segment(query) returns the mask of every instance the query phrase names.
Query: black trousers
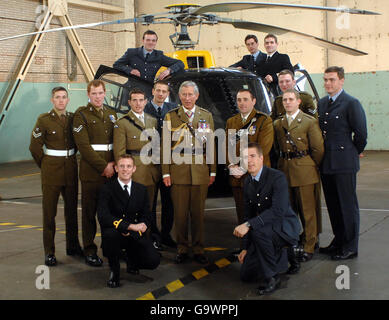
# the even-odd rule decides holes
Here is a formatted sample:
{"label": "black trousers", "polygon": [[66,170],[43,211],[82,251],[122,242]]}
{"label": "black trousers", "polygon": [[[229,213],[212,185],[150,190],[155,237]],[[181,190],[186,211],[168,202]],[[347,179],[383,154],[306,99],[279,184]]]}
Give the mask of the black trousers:
{"label": "black trousers", "polygon": [[248,234],[249,240],[249,247],[240,271],[240,277],[243,282],[250,282],[264,279],[268,279],[282,272],[285,272],[288,268],[288,263],[286,246],[288,245],[278,234],[274,232],[271,225],[264,227],[259,230],[250,230]]}
{"label": "black trousers", "polygon": [[170,237],[170,233],[172,229],[174,220],[174,211],[173,204],[171,198],[170,191],[171,187],[166,187],[161,179],[158,183],[154,197],[152,209],[153,217],[155,217],[155,226],[157,225],[156,218],[156,211],[158,194],[158,190],[160,190],[161,198],[161,232],[152,230],[153,236],[163,237],[157,240],[161,241],[162,239]]}
{"label": "black trousers", "polygon": [[356,191],[356,173],[345,173],[343,174],[322,174],[321,177],[323,190],[327,207],[332,228],[335,237],[333,243],[340,248],[358,253],[358,245],[360,221],[358,201]]}
{"label": "black trousers", "polygon": [[114,228],[104,228],[102,231],[102,247],[104,256],[113,261],[118,261],[121,254],[121,250],[125,248],[127,255],[129,265],[130,264],[134,267],[140,269],[153,269],[157,268],[160,262],[160,255],[153,245],[151,240],[145,236],[135,238],[131,236],[124,236]]}

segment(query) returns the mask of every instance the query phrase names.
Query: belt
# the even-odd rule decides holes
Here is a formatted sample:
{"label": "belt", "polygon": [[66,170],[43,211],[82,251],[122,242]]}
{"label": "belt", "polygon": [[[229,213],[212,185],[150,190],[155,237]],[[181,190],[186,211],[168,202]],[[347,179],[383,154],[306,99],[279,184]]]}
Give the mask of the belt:
{"label": "belt", "polygon": [[109,151],[113,150],[113,144],[92,144],[91,147],[96,151]]}
{"label": "belt", "polygon": [[[133,156],[140,156],[141,154],[141,153],[145,155],[145,153],[138,150],[132,150],[126,149],[126,154],[131,154]],[[152,151],[150,149],[147,153],[147,156],[151,156],[152,155]]]}
{"label": "belt", "polygon": [[186,154],[199,155],[203,155],[204,153],[204,149],[202,148],[189,148],[179,149],[177,148],[172,151],[174,153]]}
{"label": "belt", "polygon": [[47,155],[52,156],[62,157],[66,157],[71,156],[75,154],[75,149],[73,148],[74,149],[64,150],[46,149],[44,153]]}
{"label": "belt", "polygon": [[297,158],[301,158],[306,156],[309,155],[309,150],[303,150],[305,151],[289,152],[280,152],[280,157],[286,159],[290,160],[291,159]]}

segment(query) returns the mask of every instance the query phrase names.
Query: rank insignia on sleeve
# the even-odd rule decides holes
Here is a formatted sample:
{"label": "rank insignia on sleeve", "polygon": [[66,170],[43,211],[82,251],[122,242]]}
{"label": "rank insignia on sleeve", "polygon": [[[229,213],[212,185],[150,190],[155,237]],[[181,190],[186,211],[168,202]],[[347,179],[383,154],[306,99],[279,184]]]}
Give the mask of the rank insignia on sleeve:
{"label": "rank insignia on sleeve", "polygon": [[83,126],[83,125],[81,125],[78,127],[73,129],[75,133],[76,132],[78,133],[82,130]]}

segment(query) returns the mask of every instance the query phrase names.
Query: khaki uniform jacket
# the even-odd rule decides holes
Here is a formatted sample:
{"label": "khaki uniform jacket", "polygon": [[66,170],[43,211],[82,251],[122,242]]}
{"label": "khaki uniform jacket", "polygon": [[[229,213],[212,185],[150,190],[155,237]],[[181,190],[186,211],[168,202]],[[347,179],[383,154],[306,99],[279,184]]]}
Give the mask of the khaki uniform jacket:
{"label": "khaki uniform jacket", "polygon": [[[318,119],[318,114],[316,105],[314,103],[312,96],[306,92],[299,92],[301,100],[300,106],[299,107],[301,111]],[[282,96],[278,96],[275,100],[274,102],[273,109],[271,115],[273,121],[282,116],[285,114],[285,110],[283,106],[282,100]]]}
{"label": "khaki uniform jacket", "polygon": [[283,116],[274,122],[274,126],[276,138],[275,144],[276,150],[284,152],[294,152],[291,144],[287,142],[288,140],[286,133],[289,132],[292,140],[297,147],[297,151],[309,150],[309,155],[300,158],[286,159],[280,157],[278,164],[278,168],[284,172],[287,177],[288,181],[290,187],[295,187],[318,183],[319,181],[319,175],[318,168],[322,160],[324,153],[324,147],[322,135],[318,122],[315,118],[300,111],[289,127],[287,121],[286,116]]}
{"label": "khaki uniform jacket", "polygon": [[[73,113],[66,112],[66,124],[64,125],[53,108],[50,112],[42,114],[39,116],[32,132],[29,149],[36,163],[41,170],[41,176],[42,184],[60,186],[77,185],[78,181],[77,172],[77,163],[76,154],[77,150],[73,138],[72,133]],[[75,149],[74,155],[67,157],[50,156],[44,154],[44,146],[46,149],[65,150]]]}
{"label": "khaki uniform jacket", "polygon": [[[163,163],[162,164],[162,176],[169,174],[170,175],[172,184],[180,184],[195,185],[208,184],[211,173],[216,174],[216,155],[214,152],[214,158],[207,160],[212,163],[207,164],[206,155],[201,156],[192,156],[191,164],[176,164],[173,157],[174,149],[176,149],[176,152],[185,145],[185,148],[196,147],[196,141],[188,128],[189,121],[182,106],[179,107],[170,111],[166,114],[164,121],[168,121],[167,130],[171,140],[171,148],[168,148],[173,151],[170,152],[171,158],[167,159],[166,154],[164,154],[163,150],[168,140],[165,136],[166,128],[161,135],[163,136],[161,150]],[[212,114],[207,110],[195,105],[195,113],[193,119],[192,126],[194,130],[204,128],[213,134],[214,128],[214,124]],[[172,140],[172,133],[176,134],[181,133],[184,137],[188,137],[188,139],[184,138],[182,142]],[[180,126],[183,131],[176,131]],[[174,157],[180,156],[177,152]],[[203,163],[195,163],[200,161],[201,158]],[[169,159],[171,163],[168,163]]]}
{"label": "khaki uniform jacket", "polygon": [[[228,129],[235,129],[237,132],[248,123],[253,122],[246,130],[248,134],[248,142],[255,142],[259,144],[263,150],[264,160],[264,165],[270,167],[270,162],[269,153],[272,147],[274,139],[274,133],[272,119],[267,115],[255,109],[254,108],[244,123],[242,123],[242,118],[240,112],[227,120],[226,127],[227,140],[228,140]],[[237,179],[230,175],[230,182],[231,186],[236,187],[240,186],[243,187],[243,183],[245,178],[247,174],[238,179]],[[240,155],[240,141],[236,145],[236,156],[239,157]],[[230,141],[227,141],[227,154],[228,156],[228,149],[231,145]],[[227,165],[231,164],[227,156]]]}
{"label": "khaki uniform jacket", "polygon": [[[126,115],[137,125],[142,128],[142,131],[127,119],[123,117],[118,121],[117,125],[114,129],[114,153],[115,161],[117,161],[120,155],[127,153],[126,150],[128,150],[140,152],[144,146],[150,143],[150,140],[141,141],[141,135],[143,130],[148,129],[150,133],[158,133],[155,128],[157,127],[157,119],[145,113],[144,114],[145,125],[140,121],[132,111],[129,111]],[[160,166],[152,163],[146,165],[141,160],[141,156],[132,154],[135,160],[136,170],[132,177],[133,180],[146,186],[155,185],[160,179]]]}
{"label": "khaki uniform jacket", "polygon": [[103,117],[102,119],[98,111],[89,102],[87,106],[79,107],[74,114],[73,131],[74,139],[81,155],[80,166],[80,180],[83,182],[104,182],[105,178],[101,176],[102,173],[109,162],[113,161],[113,151],[96,151],[92,148],[91,144],[103,144],[107,145],[113,143],[113,128],[117,120],[117,116],[115,112],[103,106]]}

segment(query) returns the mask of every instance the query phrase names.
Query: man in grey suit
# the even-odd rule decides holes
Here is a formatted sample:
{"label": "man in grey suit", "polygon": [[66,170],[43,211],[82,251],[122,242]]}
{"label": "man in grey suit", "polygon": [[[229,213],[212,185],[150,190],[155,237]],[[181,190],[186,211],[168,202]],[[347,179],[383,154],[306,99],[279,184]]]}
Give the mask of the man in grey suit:
{"label": "man in grey suit", "polygon": [[323,134],[325,150],[324,156],[320,168],[322,185],[334,236],[333,240],[327,248],[320,248],[320,252],[331,255],[333,260],[343,260],[357,257],[358,253],[359,226],[360,222],[359,211],[356,189],[356,175],[360,168],[359,161],[359,156],[363,151],[367,143],[367,127],[365,113],[361,104],[357,99],[347,94],[343,89],[345,77],[343,68],[334,66],[326,69],[324,75],[324,86],[328,95],[320,100],[318,104],[319,118],[319,123]]}

